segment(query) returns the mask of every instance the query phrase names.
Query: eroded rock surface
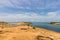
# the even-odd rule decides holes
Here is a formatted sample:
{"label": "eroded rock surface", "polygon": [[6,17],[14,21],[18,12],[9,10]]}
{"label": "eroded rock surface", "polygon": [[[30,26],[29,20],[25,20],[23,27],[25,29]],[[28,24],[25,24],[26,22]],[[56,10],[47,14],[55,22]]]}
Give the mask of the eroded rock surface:
{"label": "eroded rock surface", "polygon": [[2,29],[1,27],[0,30],[0,40],[60,40],[60,33],[55,32],[47,30],[41,28],[37,28],[33,29],[33,27],[29,26],[18,26],[16,27],[6,27]]}

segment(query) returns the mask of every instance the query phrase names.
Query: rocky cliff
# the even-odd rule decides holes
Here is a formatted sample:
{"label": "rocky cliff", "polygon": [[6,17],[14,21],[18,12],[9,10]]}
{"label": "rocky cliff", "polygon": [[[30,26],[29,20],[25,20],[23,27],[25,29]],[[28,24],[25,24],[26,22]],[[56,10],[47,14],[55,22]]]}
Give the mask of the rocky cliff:
{"label": "rocky cliff", "polygon": [[50,24],[60,25],[60,22],[50,22]]}

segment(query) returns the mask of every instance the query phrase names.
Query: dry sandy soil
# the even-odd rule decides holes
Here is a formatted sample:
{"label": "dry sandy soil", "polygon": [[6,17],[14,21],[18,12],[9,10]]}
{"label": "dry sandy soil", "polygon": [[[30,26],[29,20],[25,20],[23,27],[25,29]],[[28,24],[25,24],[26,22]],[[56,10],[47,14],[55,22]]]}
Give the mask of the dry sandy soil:
{"label": "dry sandy soil", "polygon": [[40,28],[34,28],[30,26],[18,26],[16,27],[10,27],[0,28],[0,40],[60,40],[60,33],[55,32],[44,29]]}

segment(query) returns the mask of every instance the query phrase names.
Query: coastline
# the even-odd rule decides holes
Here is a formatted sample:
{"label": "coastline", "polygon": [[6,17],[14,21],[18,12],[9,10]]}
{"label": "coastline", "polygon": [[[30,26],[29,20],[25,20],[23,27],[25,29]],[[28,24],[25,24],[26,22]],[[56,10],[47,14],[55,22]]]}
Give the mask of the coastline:
{"label": "coastline", "polygon": [[[5,27],[0,29],[0,40],[38,40],[39,38],[39,40],[43,39],[44,40],[60,40],[60,35],[59,37],[60,33],[55,32],[41,28],[34,28],[30,26],[18,26],[16,27]],[[41,39],[40,39],[40,38],[41,38]]]}

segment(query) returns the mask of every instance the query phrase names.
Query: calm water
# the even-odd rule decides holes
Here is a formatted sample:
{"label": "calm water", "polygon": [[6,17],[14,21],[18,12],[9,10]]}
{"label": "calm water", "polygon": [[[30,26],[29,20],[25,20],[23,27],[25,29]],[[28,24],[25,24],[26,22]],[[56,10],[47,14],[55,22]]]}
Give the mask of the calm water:
{"label": "calm water", "polygon": [[32,25],[40,28],[44,28],[50,30],[58,32],[60,32],[60,25],[56,25],[50,24],[47,22],[32,22]]}

